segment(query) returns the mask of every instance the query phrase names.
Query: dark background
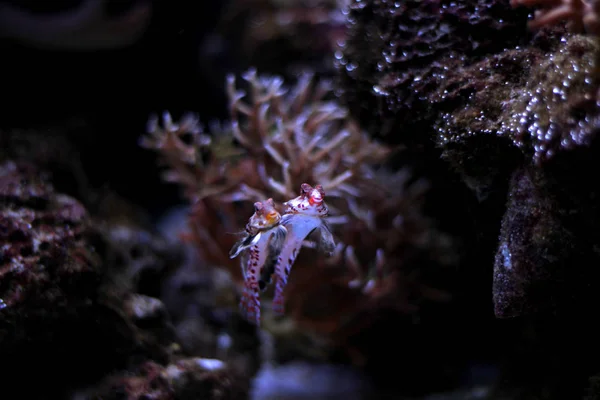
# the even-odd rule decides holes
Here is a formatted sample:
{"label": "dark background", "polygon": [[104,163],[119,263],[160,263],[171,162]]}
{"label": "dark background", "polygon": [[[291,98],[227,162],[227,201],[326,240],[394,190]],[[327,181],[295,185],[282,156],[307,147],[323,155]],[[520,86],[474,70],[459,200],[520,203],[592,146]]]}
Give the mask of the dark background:
{"label": "dark background", "polygon": [[[226,99],[223,92],[225,72],[232,67],[227,65],[225,53],[215,62],[223,62],[219,69],[205,70],[209,62],[203,63],[202,45],[206,35],[217,23],[221,10],[227,5],[227,1],[154,1],[150,26],[143,38],[133,46],[124,49],[82,52],[74,52],[33,49],[7,38],[0,40],[0,90],[3,106],[0,112],[0,128],[67,129],[75,142],[86,173],[93,187],[105,186],[155,214],[170,204],[178,201],[177,190],[173,185],[161,185],[154,154],[138,147],[138,139],[145,131],[148,115],[168,110],[176,117],[183,112],[191,111],[199,114],[203,122],[226,118]],[[52,2],[56,8],[67,7],[69,0]],[[42,11],[40,2],[31,2],[30,6],[33,10]]]}

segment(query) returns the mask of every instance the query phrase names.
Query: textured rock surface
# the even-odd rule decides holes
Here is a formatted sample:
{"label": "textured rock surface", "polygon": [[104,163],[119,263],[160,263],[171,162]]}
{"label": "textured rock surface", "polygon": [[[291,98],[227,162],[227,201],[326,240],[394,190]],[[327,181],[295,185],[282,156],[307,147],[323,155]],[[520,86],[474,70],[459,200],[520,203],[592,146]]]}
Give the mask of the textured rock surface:
{"label": "textured rock surface", "polygon": [[[7,161],[0,165],[0,350],[3,362],[0,370],[5,391],[18,390],[24,396],[51,398],[61,395],[73,385],[83,384],[98,379],[105,373],[115,368],[121,368],[137,357],[164,360],[167,352],[163,348],[169,337],[166,317],[148,324],[150,313],[135,305],[140,303],[139,298],[115,289],[107,278],[107,270],[102,259],[90,244],[92,235],[87,212],[81,204],[71,197],[54,192],[53,186],[33,167]],[[25,376],[36,385],[12,387],[11,382],[19,382]],[[151,330],[159,329],[161,334]]]}
{"label": "textured rock surface", "polygon": [[176,361],[166,366],[162,366],[153,362],[148,362],[142,365],[136,373],[128,373],[121,375],[117,375],[107,379],[103,387],[88,394],[88,398],[92,399],[115,400],[119,399],[138,400],[150,399],[157,400],[190,400],[194,399],[237,400],[246,399],[249,381],[229,368],[226,364],[216,359],[189,358]]}
{"label": "textured rock surface", "polygon": [[363,120],[374,122],[373,131],[396,142],[416,141],[422,143],[433,140],[431,122],[442,109],[460,109],[475,90],[483,88],[481,81],[473,81],[463,71],[488,56],[526,41],[526,12],[512,10],[507,1],[484,0],[462,1],[457,2],[436,0],[394,2],[385,0],[369,1],[353,1],[350,6],[349,21],[349,36],[339,58],[339,68],[342,78],[343,96],[354,114]]}
{"label": "textured rock surface", "polygon": [[[598,214],[598,184],[583,177],[583,172],[598,168],[596,137],[599,126],[598,108],[595,104],[594,57],[598,47],[592,38],[566,33],[562,27],[544,29],[534,35],[527,31],[527,9],[510,9],[509,0],[419,1],[396,2],[373,0],[353,2],[350,8],[350,36],[339,58],[342,97],[371,130],[388,141],[408,144],[411,151],[420,147],[426,159],[441,155],[458,174],[479,200],[497,202],[508,193],[507,210],[503,220],[495,264],[494,287],[495,312],[497,316],[513,316],[535,312],[555,312],[584,307],[595,301],[587,282],[598,276],[591,264],[599,261],[596,247],[600,237],[590,218]],[[492,215],[487,225],[497,223]],[[582,262],[586,256],[594,262]]]}
{"label": "textured rock surface", "polygon": [[512,316],[539,310],[530,308],[533,304],[538,305],[544,304],[552,310],[564,305],[567,299],[562,298],[566,292],[571,296],[576,296],[569,284],[569,275],[580,269],[580,263],[565,263],[567,253],[570,258],[578,256],[573,253],[577,250],[570,232],[562,226],[556,212],[556,203],[542,194],[536,184],[539,179],[534,170],[518,170],[514,175],[511,181],[507,211],[503,219],[498,250],[495,261],[494,286],[494,301],[497,314]]}
{"label": "textured rock surface", "polygon": [[[51,185],[43,180],[34,169],[7,162],[0,167],[0,221],[1,237],[0,296],[2,307],[0,311],[0,350],[3,359],[2,370],[5,377],[13,376],[46,377],[49,381],[61,373],[73,374],[76,378],[81,372],[77,370],[85,358],[110,354],[112,359],[101,357],[110,365],[93,364],[88,372],[92,375],[123,360],[119,353],[133,345],[132,337],[111,331],[119,321],[114,312],[97,304],[96,297],[102,274],[99,260],[83,239],[87,214],[82,205],[72,198],[54,193]],[[58,359],[62,360],[62,368],[49,367]],[[89,343],[97,341],[95,348],[89,348]],[[52,393],[52,385],[44,389]]]}

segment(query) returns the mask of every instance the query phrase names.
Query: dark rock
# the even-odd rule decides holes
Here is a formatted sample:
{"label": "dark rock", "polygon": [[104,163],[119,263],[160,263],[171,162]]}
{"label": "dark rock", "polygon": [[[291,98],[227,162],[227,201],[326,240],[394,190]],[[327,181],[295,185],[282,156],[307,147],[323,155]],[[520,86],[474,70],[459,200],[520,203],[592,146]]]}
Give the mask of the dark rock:
{"label": "dark rock", "polygon": [[[30,398],[54,398],[61,395],[71,387],[96,380],[112,369],[126,367],[135,357],[164,359],[163,344],[149,338],[133,323],[142,319],[128,315],[123,303],[126,296],[118,297],[108,278],[106,265],[90,244],[91,231],[90,220],[84,207],[75,199],[55,192],[52,185],[33,167],[8,161],[0,165],[0,354],[3,361],[0,373],[3,378],[3,389]],[[24,376],[36,385],[20,385]]]}
{"label": "dark rock", "polygon": [[[514,316],[536,312],[573,312],[597,304],[590,285],[598,275],[587,258],[597,261],[600,236],[592,221],[599,211],[598,186],[594,181],[583,177],[582,171],[592,171],[598,168],[596,135],[599,127],[599,109],[595,102],[596,90],[594,60],[598,47],[593,38],[566,33],[563,27],[546,28],[533,35],[527,31],[527,9],[511,9],[508,0],[412,1],[400,2],[374,0],[353,2],[350,8],[350,32],[339,67],[342,98],[372,132],[391,142],[407,144],[409,151],[422,153],[421,158],[431,160],[441,155],[481,202],[499,202],[508,190],[509,197],[500,235],[494,278],[494,295],[496,316]],[[469,262],[484,262],[486,249],[476,248]],[[469,217],[470,210],[458,207],[456,221]],[[431,175],[441,174],[439,167],[425,172]],[[491,215],[486,225],[497,223]],[[469,231],[457,232],[468,237]]]}
{"label": "dark rock", "polygon": [[114,400],[118,399],[139,400],[147,399],[160,400],[189,400],[196,399],[227,400],[246,399],[249,385],[248,379],[235,372],[223,362],[215,359],[189,358],[174,362],[165,367],[152,362],[146,363],[140,367],[138,372],[114,376],[108,379],[101,388],[87,398],[93,399]]}
{"label": "dark rock", "polygon": [[527,12],[512,10],[508,1],[487,0],[455,1],[430,0],[422,1],[356,0],[351,3],[349,15],[349,35],[343,50],[343,56],[338,63],[341,78],[342,96],[353,114],[375,133],[392,142],[411,142],[422,143],[434,141],[435,135],[431,122],[440,116],[440,112],[461,108],[475,90],[485,88],[481,80],[474,81],[462,71],[488,56],[524,43],[528,37],[526,25]]}
{"label": "dark rock", "polygon": [[[540,180],[535,170],[525,169],[516,171],[511,181],[507,209],[503,219],[498,250],[495,261],[493,290],[496,315],[502,317],[516,316],[536,312],[553,312],[580,293],[574,292],[573,279],[583,262],[582,251],[578,249],[576,238],[561,224],[557,209],[557,204],[548,196],[544,194],[538,185]],[[579,263],[571,262],[575,259],[579,259]]]}

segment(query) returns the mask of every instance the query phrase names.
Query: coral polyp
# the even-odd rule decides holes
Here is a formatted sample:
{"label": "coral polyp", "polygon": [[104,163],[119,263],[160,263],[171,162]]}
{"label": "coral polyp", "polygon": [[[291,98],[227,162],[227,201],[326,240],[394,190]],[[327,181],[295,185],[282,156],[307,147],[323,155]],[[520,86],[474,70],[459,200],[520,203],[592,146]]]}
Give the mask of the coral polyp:
{"label": "coral polyp", "polygon": [[311,74],[303,74],[294,86],[288,87],[278,76],[259,76],[254,69],[242,75],[249,91],[237,89],[235,76],[228,77],[226,86],[230,102],[230,121],[217,130],[206,132],[196,116],[187,113],[179,123],[174,123],[169,113],[163,114],[163,124],[154,116],[149,123],[149,134],[141,139],[141,146],[158,151],[161,163],[166,164],[165,180],[182,185],[184,195],[192,204],[191,230],[193,238],[206,259],[217,265],[229,265],[227,253],[234,243],[225,233],[235,231],[245,224],[240,216],[246,210],[249,215],[252,203],[269,198],[282,202],[296,196],[296,189],[304,182],[318,182],[328,195],[332,217],[328,221],[333,224],[347,222],[349,212],[364,216],[367,210],[361,210],[361,196],[373,188],[372,180],[379,166],[388,159],[392,149],[371,140],[348,114],[347,110],[334,100],[330,82],[324,80],[316,81]]}
{"label": "coral polyp", "polygon": [[530,29],[536,29],[566,21],[570,29],[575,32],[581,32],[585,31],[595,34],[600,34],[600,26],[599,21],[600,7],[596,1],[574,0],[511,0],[510,4],[514,7],[523,6],[529,7],[536,6],[540,8],[535,12],[535,18],[529,22]]}

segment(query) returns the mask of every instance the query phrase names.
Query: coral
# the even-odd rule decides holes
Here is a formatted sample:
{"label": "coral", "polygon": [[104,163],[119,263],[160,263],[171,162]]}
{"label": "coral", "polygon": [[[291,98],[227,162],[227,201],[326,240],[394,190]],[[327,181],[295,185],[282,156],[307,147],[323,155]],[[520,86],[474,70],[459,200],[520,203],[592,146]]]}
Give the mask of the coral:
{"label": "coral", "polygon": [[[206,134],[194,116],[184,116],[179,124],[173,123],[169,114],[164,115],[162,128],[155,117],[150,121],[149,134],[140,141],[143,146],[158,151],[160,161],[166,165],[165,179],[181,184],[185,196],[192,204],[189,238],[196,244],[202,258],[217,266],[225,267],[240,281],[239,266],[229,261],[227,254],[234,244],[235,236],[230,234],[241,230],[252,211],[252,204],[270,198],[277,204],[296,196],[296,190],[303,182],[320,183],[326,195],[330,215],[327,219],[337,244],[330,260],[316,256],[313,249],[308,248],[301,253],[291,274],[285,297],[287,312],[301,327],[331,337],[353,337],[372,321],[361,317],[380,307],[402,314],[415,314],[421,303],[445,301],[448,295],[422,282],[420,277],[433,275],[432,271],[456,261],[448,236],[433,227],[433,222],[424,216],[421,207],[427,187],[425,181],[412,177],[408,170],[391,171],[386,164],[394,149],[371,140],[349,115],[347,110],[332,98],[331,83],[303,74],[293,87],[287,87],[279,76],[258,76],[254,69],[242,76],[249,89],[239,90],[232,75],[227,81],[231,121]],[[335,301],[314,303],[322,291],[340,295]],[[339,340],[341,348],[349,341]],[[337,341],[331,338],[330,345],[335,346]]]}
{"label": "coral", "polygon": [[[42,179],[31,179],[35,173],[31,167],[21,167],[9,161],[2,164],[0,179],[0,196],[2,196],[2,276],[3,288],[1,297],[5,308],[11,309],[19,307],[28,301],[43,301],[45,289],[51,290],[50,302],[60,304],[65,295],[61,291],[79,293],[80,301],[85,301],[85,286],[94,285],[98,274],[98,261],[93,252],[82,243],[80,238],[85,229],[87,214],[83,206],[75,200],[67,196],[53,193],[51,186]],[[76,285],[67,278],[75,275],[81,282]],[[28,286],[28,282],[36,282],[44,289]],[[37,265],[47,268],[49,272],[38,271]],[[64,287],[60,280],[53,283],[53,279],[64,279]],[[51,289],[54,285],[62,290]]]}
{"label": "coral", "polygon": [[[444,155],[476,191],[485,193],[493,182],[504,178],[520,162],[519,154],[511,144],[536,162],[578,145],[589,144],[593,110],[593,55],[596,47],[592,40],[579,37],[560,39],[560,29],[551,32],[541,32],[532,41],[524,29],[526,15],[520,10],[512,11],[504,1],[481,2],[467,1],[438,10],[438,2],[419,2],[419,6],[408,2],[398,11],[384,2],[373,1],[352,7],[350,23],[352,29],[339,67],[343,77],[344,99],[356,115],[367,109],[376,111],[369,121],[380,121],[374,130],[395,132],[396,137],[387,140],[405,143],[426,143],[432,140],[444,151]],[[485,41],[484,36],[491,28],[503,36],[504,41]],[[376,32],[390,40],[379,43],[373,34],[365,35],[363,30],[374,29],[373,25],[380,26]],[[414,33],[429,30],[433,32],[449,32],[441,37]],[[424,40],[425,54],[418,53],[416,44]],[[377,46],[377,52],[363,53],[364,46]],[[344,66],[351,63],[357,67],[350,74]],[[366,108],[359,104],[369,99],[374,105]],[[496,20],[483,28],[483,21]],[[379,63],[381,69],[366,69]],[[388,53],[402,55],[385,57]],[[462,157],[466,150],[470,157]],[[354,59],[355,55],[366,60]]]}
{"label": "coral", "polygon": [[[455,277],[469,282],[458,292],[468,316],[462,321],[488,321],[490,342],[506,365],[502,368],[508,387],[523,389],[522,398],[542,397],[563,398],[580,396],[582,378],[597,370],[597,355],[581,363],[568,361],[575,346],[598,354],[587,322],[596,314],[600,281],[598,272],[600,233],[596,223],[600,210],[600,187],[593,173],[599,166],[597,71],[598,42],[596,36],[577,34],[561,24],[546,24],[533,32],[526,26],[531,12],[525,7],[513,8],[508,0],[483,0],[399,2],[372,0],[351,3],[347,39],[338,65],[341,100],[368,131],[388,142],[405,145],[415,164],[431,182],[439,195],[433,206],[467,244]],[[396,335],[413,346],[405,346],[401,358],[415,366],[435,340],[422,342],[411,328]],[[444,337],[459,343],[471,328],[449,332],[450,323],[444,326]],[[376,345],[370,346],[369,361],[376,357]],[[473,193],[458,197],[463,185]],[[456,174],[446,181],[435,176],[448,177],[448,169]],[[374,313],[364,313],[375,321],[380,317]],[[495,21],[484,26],[479,22],[490,19]],[[346,339],[353,345],[356,339],[350,335]],[[372,336],[373,341],[383,341],[382,336]],[[424,368],[423,374],[428,376],[433,369]],[[342,297],[337,292],[326,300]],[[296,275],[290,285],[300,282]],[[555,332],[573,332],[565,336]],[[444,164],[435,163],[441,156]],[[496,321],[493,317],[511,319]]]}
{"label": "coral", "polygon": [[538,29],[541,27],[554,24],[560,21],[568,21],[568,26],[572,31],[579,32],[585,31],[596,34],[600,34],[600,26],[598,23],[600,9],[598,2],[586,0],[511,0],[512,7],[525,6],[541,6],[542,8],[536,11],[534,20],[530,21],[529,26],[532,29]]}
{"label": "coral", "polygon": [[512,10],[507,1],[477,0],[454,2],[436,0],[392,2],[381,0],[353,1],[350,5],[347,37],[338,61],[342,98],[352,113],[371,133],[384,137],[390,142],[427,144],[435,135],[430,126],[438,109],[460,109],[473,91],[486,87],[474,83],[467,77],[464,70],[486,56],[520,44],[527,38],[525,23],[527,16],[525,10]]}
{"label": "coral", "polygon": [[[250,84],[249,102],[244,102],[247,93],[236,89],[234,76],[229,77],[227,89],[230,103],[233,136],[246,148],[256,164],[256,171],[264,187],[278,194],[277,198],[284,199],[294,197],[297,187],[304,182],[319,182],[331,198],[356,198],[359,194],[353,187],[366,183],[373,174],[371,165],[381,163],[386,160],[391,150],[369,139],[349,116],[346,110],[330,99],[331,91],[329,81],[321,81],[314,85],[311,74],[303,74],[294,88],[288,91],[283,86],[283,80],[276,76],[258,77],[255,70],[249,70],[243,78]],[[237,198],[251,198],[261,192],[249,190],[246,194],[243,186]]]}
{"label": "coral", "polygon": [[[536,289],[545,286],[544,291],[567,293],[550,283],[564,281],[563,265],[578,264],[582,253],[595,257],[578,237],[588,236],[587,231],[595,231],[582,215],[596,215],[597,206],[590,199],[597,193],[596,185],[584,181],[576,171],[593,170],[598,116],[596,104],[595,57],[598,47],[594,38],[569,34],[562,26],[547,27],[533,35],[527,32],[525,8],[512,10],[508,1],[464,1],[447,5],[433,1],[403,3],[400,8],[383,1],[353,2],[349,22],[350,32],[339,68],[342,75],[343,99],[354,113],[361,113],[363,121],[376,121],[373,131],[394,132],[395,137],[387,136],[387,141],[422,147],[422,157],[430,159],[440,153],[481,201],[504,202],[505,192],[523,201],[508,200],[497,249],[494,294],[497,316],[519,315],[557,307],[564,311],[571,302],[562,294],[556,294],[556,302],[544,302]],[[595,273],[583,266],[580,272],[569,275],[569,286],[581,288],[581,276]],[[522,186],[513,177],[526,169],[535,178],[535,184]],[[508,272],[503,266],[503,254],[512,253],[512,265],[520,266]],[[590,298],[589,290],[580,290],[579,303]],[[545,272],[538,271],[536,265],[544,260],[548,267]],[[491,37],[503,36],[502,40],[486,41],[485,31]],[[555,254],[552,243],[560,243],[563,250]],[[474,256],[485,257],[481,249],[472,249]],[[421,32],[434,32],[440,35],[422,35]],[[585,211],[574,206],[579,200]],[[531,236],[540,229],[544,236]],[[489,18],[496,22],[482,26]],[[426,49],[419,53],[417,43]],[[498,205],[498,214],[505,213]]]}
{"label": "coral", "polygon": [[298,324],[311,330],[335,336],[333,342],[342,347],[348,345],[347,340],[369,324],[376,309],[389,309],[404,314],[413,315],[418,311],[420,302],[446,302],[450,294],[429,287],[419,278],[419,274],[428,273],[440,266],[452,265],[456,262],[455,253],[450,250],[452,243],[449,237],[435,229],[417,205],[423,203],[423,197],[429,186],[420,179],[411,183],[409,171],[403,170],[394,174],[379,172],[377,182],[386,182],[360,201],[370,211],[361,215],[362,219],[356,222],[352,221],[336,231],[338,244],[331,258],[319,258],[311,261],[315,266],[307,268],[309,254],[301,256],[299,261],[302,266],[294,269],[286,298],[287,306]]}
{"label": "coral", "polygon": [[[73,198],[56,192],[47,177],[29,164],[6,161],[0,167],[0,350],[3,360],[1,373],[5,380],[5,390],[11,390],[9,382],[19,382],[19,377],[27,376],[34,381],[48,383],[29,387],[18,386],[19,392],[33,397],[55,397],[66,386],[64,376],[69,376],[68,384],[73,385],[99,378],[102,374],[114,368],[122,368],[134,356],[161,360],[165,355],[164,342],[156,342],[153,336],[142,330],[149,327],[165,327],[164,319],[142,328],[136,325],[142,318],[136,317],[124,307],[123,300],[128,298],[123,291],[112,289],[103,258],[93,248],[94,238],[89,215],[83,206]],[[54,365],[57,359],[61,359],[60,368]],[[88,364],[90,359],[98,360],[92,365]]]}
{"label": "coral", "polygon": [[217,37],[231,44],[231,54],[236,60],[236,65],[244,69],[252,66],[264,71],[291,76],[298,72],[309,69],[320,74],[332,75],[333,71],[333,54],[339,41],[343,39],[345,32],[343,10],[346,0],[288,0],[284,1],[262,0],[236,0],[229,3],[216,31]]}
{"label": "coral", "polygon": [[[598,125],[598,111],[594,99],[594,56],[597,46],[593,39],[580,36],[563,38],[549,55],[535,46],[522,50],[510,50],[490,58],[479,66],[487,71],[487,77],[473,78],[473,82],[483,79],[491,90],[475,92],[469,105],[463,109],[444,114],[436,127],[444,157],[457,167],[470,186],[480,193],[498,186],[501,181],[533,164],[535,168],[528,173],[535,177],[535,184],[522,186],[513,179],[509,185],[509,196],[496,259],[494,291],[496,316],[512,316],[545,310],[553,307],[557,311],[573,304],[568,298],[566,287],[578,286],[579,274],[572,273],[565,277],[564,265],[579,265],[584,244],[574,239],[593,228],[574,215],[595,214],[596,205],[586,201],[586,210],[579,210],[570,202],[575,191],[587,197],[596,191],[595,186],[577,179],[580,188],[574,189],[576,175],[572,174],[574,158],[584,149],[592,154]],[[517,65],[526,72],[509,85],[505,85]],[[512,269],[507,275],[503,259],[510,253]],[[553,301],[549,303],[541,293],[553,293]],[[592,168],[593,162],[582,169]],[[513,196],[522,200],[514,203]],[[554,251],[559,242],[559,252]]]}
{"label": "coral", "polygon": [[152,362],[148,362],[142,365],[137,373],[133,375],[129,374],[118,375],[108,378],[99,389],[91,390],[88,398],[95,399],[120,399],[125,398],[133,400],[149,399],[168,400],[184,400],[202,398],[202,399],[227,400],[243,399],[247,398],[248,386],[248,380],[234,371],[220,360],[196,358],[189,358],[176,361],[166,366],[162,366]]}
{"label": "coral", "polygon": [[[511,0],[512,7],[523,6],[539,6],[543,7],[535,12],[535,19],[529,22],[529,27],[533,30],[546,26],[556,25],[559,22],[567,20],[567,27],[570,31],[579,33],[584,32],[592,34],[596,42],[594,66],[592,78],[595,85],[597,86],[600,80],[600,50],[598,47],[598,38],[600,38],[600,2],[593,0],[552,0],[548,1],[534,0]],[[600,98],[600,89],[597,90],[595,98]]]}
{"label": "coral", "polygon": [[[330,223],[346,222],[343,212],[350,212],[360,220],[368,218],[369,213],[357,204],[362,193],[376,192],[379,188],[373,180],[376,165],[386,160],[390,150],[370,140],[347,115],[345,109],[326,99],[330,92],[327,81],[314,86],[310,75],[302,76],[297,85],[288,92],[282,87],[283,81],[277,77],[258,77],[252,69],[244,76],[251,86],[251,103],[243,102],[245,92],[236,90],[233,76],[228,81],[232,121],[229,131],[215,132],[214,136],[219,143],[229,143],[227,150],[212,147],[215,140],[202,132],[197,120],[191,116],[184,117],[181,124],[173,124],[169,116],[165,116],[164,129],[159,128],[155,119],[151,121],[149,135],[143,138],[141,145],[160,150],[161,159],[169,164],[165,179],[181,183],[186,197],[193,203],[192,232],[205,258],[218,265],[231,265],[225,252],[214,240],[224,238],[225,248],[232,248],[235,237],[227,234],[238,230],[244,223],[239,202],[253,203],[270,197],[279,202],[295,197],[296,189],[302,182],[319,182],[327,193],[332,213],[342,216]],[[222,220],[211,224],[212,215],[218,214]],[[235,139],[241,144],[241,148],[232,147]],[[181,138],[190,134],[189,145]]]}
{"label": "coral", "polygon": [[[474,82],[483,79],[488,85],[489,90],[472,93],[471,100],[463,109],[443,114],[436,126],[438,130],[438,144],[447,150],[446,155],[450,157],[464,142],[467,147],[469,141],[485,136],[505,138],[513,144],[513,150],[507,149],[507,141],[502,146],[516,155],[515,149],[519,149],[527,159],[539,165],[562,151],[568,151],[580,146],[590,145],[593,135],[593,128],[597,112],[594,106],[592,79],[595,45],[592,39],[576,36],[562,41],[550,56],[545,56],[542,50],[534,48],[523,51],[509,51],[478,64],[479,71],[486,71],[485,75],[471,74]],[[512,157],[513,166],[519,164],[519,157]],[[519,69],[527,72],[515,76],[514,72]],[[504,84],[513,75],[511,86]],[[503,160],[497,155],[495,159]]]}

